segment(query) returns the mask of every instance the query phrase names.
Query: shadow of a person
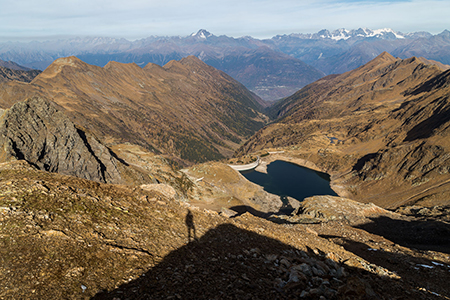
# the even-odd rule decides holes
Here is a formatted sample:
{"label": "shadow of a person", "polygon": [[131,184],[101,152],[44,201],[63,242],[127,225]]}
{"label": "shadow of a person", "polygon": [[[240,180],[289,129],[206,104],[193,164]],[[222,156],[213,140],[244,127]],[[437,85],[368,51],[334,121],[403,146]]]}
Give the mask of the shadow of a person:
{"label": "shadow of a person", "polygon": [[194,218],[192,213],[189,209],[185,220],[185,221],[188,231],[188,242],[191,242],[191,240],[195,240],[197,239],[196,235],[196,231],[194,223]]}

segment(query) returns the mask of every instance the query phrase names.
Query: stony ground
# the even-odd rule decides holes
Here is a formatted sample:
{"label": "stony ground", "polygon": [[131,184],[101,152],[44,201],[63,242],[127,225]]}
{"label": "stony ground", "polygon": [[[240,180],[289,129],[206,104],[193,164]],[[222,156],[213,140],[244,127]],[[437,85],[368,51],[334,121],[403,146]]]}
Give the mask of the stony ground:
{"label": "stony ground", "polygon": [[449,248],[434,251],[430,249],[416,250],[364,228],[375,216],[389,218],[392,214],[383,211],[360,215],[350,220],[329,216],[321,219],[305,212],[304,219],[309,218],[309,223],[285,219],[267,220],[246,213],[234,218],[228,218],[215,212],[191,206],[183,197],[136,187],[102,184],[67,176],[37,171],[21,162],[0,165],[0,299],[131,299],[447,299],[450,295],[447,288],[450,277]]}

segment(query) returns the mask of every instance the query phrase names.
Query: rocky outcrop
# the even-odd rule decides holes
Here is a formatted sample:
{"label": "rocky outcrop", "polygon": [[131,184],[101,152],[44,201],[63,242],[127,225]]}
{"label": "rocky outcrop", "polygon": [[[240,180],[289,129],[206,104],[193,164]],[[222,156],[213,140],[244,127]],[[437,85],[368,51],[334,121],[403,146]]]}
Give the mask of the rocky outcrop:
{"label": "rocky outcrop", "polygon": [[102,182],[117,183],[121,182],[118,166],[119,162],[108,149],[92,136],[75,126],[63,113],[59,111],[47,100],[36,97],[17,103],[4,112],[0,120],[0,160],[3,162],[11,160],[24,160],[42,170],[59,173]]}
{"label": "rocky outcrop", "polygon": [[314,196],[305,199],[300,205],[297,213],[300,215],[319,219],[323,221],[338,220],[344,220],[354,223],[367,221],[367,219],[371,217],[387,216],[394,217],[396,214],[377,206],[372,203],[368,204],[360,203],[352,200],[339,197],[329,196]]}

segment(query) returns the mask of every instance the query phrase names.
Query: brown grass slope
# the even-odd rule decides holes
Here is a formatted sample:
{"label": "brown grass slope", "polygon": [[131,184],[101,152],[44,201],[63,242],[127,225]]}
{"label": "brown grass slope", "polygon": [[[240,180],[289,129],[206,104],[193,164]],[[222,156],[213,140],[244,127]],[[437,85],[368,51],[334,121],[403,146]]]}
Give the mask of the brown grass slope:
{"label": "brown grass slope", "polygon": [[[136,299],[287,299],[318,299],[322,296],[328,299],[392,299],[404,297],[411,299],[440,299],[436,294],[448,295],[448,255],[432,251],[417,252],[338,221],[313,225],[297,224],[281,225],[247,214],[231,219],[210,211],[193,208],[176,197],[138,187],[104,184],[69,176],[35,170],[23,162],[0,163],[0,299]],[[435,266],[431,270],[422,265]]]}
{"label": "brown grass slope", "polygon": [[383,53],[371,62],[353,71],[325,78],[306,87],[273,108],[272,115],[281,117],[278,121],[261,130],[238,151],[237,155],[265,148],[275,148],[280,147],[293,150],[294,154],[316,164],[319,168],[332,174],[332,182],[335,189],[342,195],[365,202],[373,202],[381,206],[394,208],[407,203],[419,202],[425,205],[427,199],[431,201],[426,205],[448,204],[449,157],[448,130],[448,120],[447,113],[449,89],[448,85],[449,73],[443,71],[435,65],[426,64],[414,57],[406,60],[396,59],[387,53]]}
{"label": "brown grass slope", "polygon": [[194,57],[185,58],[180,61],[172,61],[163,67],[149,65],[142,69],[135,64],[123,64],[111,62],[103,68],[89,65],[74,57],[58,59],[28,85],[8,83],[1,86],[2,107],[7,108],[12,104],[37,94],[51,100],[75,123],[96,136],[108,145],[126,142],[140,145],[148,149],[177,157],[187,161],[202,161],[220,158],[231,153],[243,138],[249,136],[264,124],[264,116],[258,112],[260,108],[253,95],[240,84],[222,72],[210,67]]}

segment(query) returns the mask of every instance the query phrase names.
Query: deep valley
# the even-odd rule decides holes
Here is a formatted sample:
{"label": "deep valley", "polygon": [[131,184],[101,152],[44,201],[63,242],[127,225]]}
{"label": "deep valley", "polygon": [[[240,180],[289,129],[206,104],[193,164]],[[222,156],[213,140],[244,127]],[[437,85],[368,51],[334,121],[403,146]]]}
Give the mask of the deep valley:
{"label": "deep valley", "polygon": [[[214,68],[214,54],[204,52],[201,59],[193,55],[167,61],[163,65],[110,62],[100,68],[73,56],[55,59],[43,72],[4,68],[0,88],[0,299],[437,299],[448,299],[450,274],[450,119],[449,114],[450,72],[445,64],[414,56],[399,58],[384,52],[355,68],[327,76],[285,54],[255,48],[246,52],[245,59],[238,53],[227,57],[230,68],[224,72]],[[300,166],[320,172],[326,192],[297,196],[273,186],[253,183],[267,181],[271,175],[293,190],[303,183],[293,177],[291,169]],[[292,82],[281,92],[260,84],[271,74],[263,73],[274,60],[284,60],[282,72]],[[254,173],[242,174],[232,167],[256,162]],[[316,74],[301,81],[295,74],[302,67]],[[257,80],[245,75],[254,69],[261,75]],[[278,40],[288,39],[298,41],[296,36],[282,36]],[[261,98],[280,98],[275,102],[267,102]],[[271,81],[281,86],[282,76]],[[227,38],[211,36],[219,43]],[[192,35],[191,44],[200,37]],[[281,164],[278,174],[272,173]]]}

